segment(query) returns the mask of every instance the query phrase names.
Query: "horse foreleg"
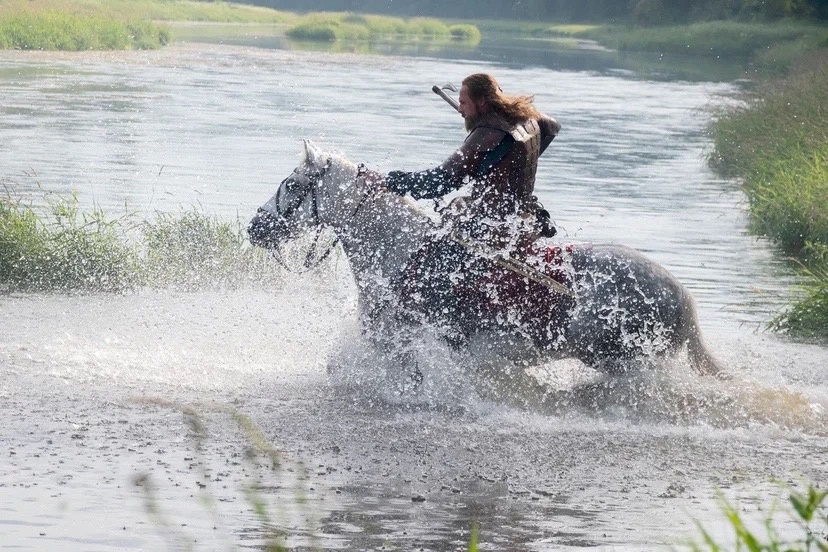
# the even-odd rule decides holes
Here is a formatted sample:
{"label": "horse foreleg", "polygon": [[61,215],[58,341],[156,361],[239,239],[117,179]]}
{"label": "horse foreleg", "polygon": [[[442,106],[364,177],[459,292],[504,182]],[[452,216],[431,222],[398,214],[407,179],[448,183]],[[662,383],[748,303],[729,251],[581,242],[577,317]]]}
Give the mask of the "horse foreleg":
{"label": "horse foreleg", "polygon": [[392,312],[388,312],[375,319],[368,325],[363,324],[363,332],[367,337],[372,345],[381,353],[385,367],[386,377],[400,394],[409,394],[419,388],[423,381],[423,375],[419,367],[415,345],[418,339],[419,327],[414,321],[405,316]]}

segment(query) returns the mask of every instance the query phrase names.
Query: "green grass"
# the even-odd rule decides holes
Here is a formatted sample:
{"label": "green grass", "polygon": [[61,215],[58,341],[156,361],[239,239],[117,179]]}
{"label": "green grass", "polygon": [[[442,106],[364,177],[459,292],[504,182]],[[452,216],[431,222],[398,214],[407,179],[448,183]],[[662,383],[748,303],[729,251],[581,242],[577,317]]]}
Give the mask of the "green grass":
{"label": "green grass", "polygon": [[0,15],[27,13],[58,12],[82,16],[103,17],[120,20],[163,21],[183,21],[265,23],[279,24],[290,23],[296,18],[295,14],[278,11],[267,8],[223,1],[201,2],[189,0],[38,0],[34,2],[27,0],[0,0]]}
{"label": "green grass", "polygon": [[70,51],[97,50],[152,49],[160,48],[170,42],[172,38],[171,32],[167,28],[148,21],[122,21],[94,15],[79,15],[57,12],[42,12],[33,14],[0,15],[0,49],[41,50],[66,50]]}
{"label": "green grass", "polygon": [[44,212],[40,215],[31,207],[8,199],[0,201],[0,290],[13,291],[58,291],[81,290],[118,291],[136,284],[138,277],[135,251],[118,238],[122,227],[118,221],[108,221],[101,210],[95,209],[90,213],[82,213],[78,208],[77,200],[73,197],[67,200],[51,198]]}
{"label": "green grass", "polygon": [[40,0],[33,2],[26,0],[0,0],[0,49],[45,50],[68,50],[73,51],[96,50],[157,49],[172,41],[172,33],[168,26],[158,21],[179,21],[289,24],[297,19],[298,15],[265,8],[227,2],[199,2],[183,0]]}
{"label": "green grass", "polygon": [[756,552],[828,552],[828,515],[825,504],[828,491],[809,485],[804,493],[789,492],[788,500],[790,512],[785,512],[800,532],[801,537],[791,539],[781,538],[774,525],[774,518],[781,517],[777,506],[772,506],[763,524],[763,530],[759,532],[753,529],[737,508],[723,499],[721,501],[723,514],[734,533],[734,547],[726,546],[719,543],[699,524],[703,543],[691,543],[689,548],[695,552],[709,551],[718,552],[729,550]]}
{"label": "green grass", "polygon": [[789,77],[781,81],[760,85],[757,90],[744,93],[740,104],[720,109],[710,130],[714,146],[710,159],[711,166],[723,175],[741,179],[750,208],[750,227],[753,232],[774,239],[790,254],[800,257],[807,268],[807,281],[801,298],[792,309],[772,322],[772,327],[799,335],[828,337],[828,254],[824,254],[828,246],[828,110],[825,100],[828,96],[828,49],[805,56]]}
{"label": "green grass", "polygon": [[378,39],[402,40],[413,39],[441,39],[462,41],[466,43],[478,43],[481,37],[480,31],[473,25],[467,24],[450,25],[440,20],[431,18],[416,18],[406,19],[376,15],[360,15],[347,13],[319,12],[304,15],[287,30],[287,34],[291,39],[317,41],[362,41]]}
{"label": "green grass", "polygon": [[473,25],[469,24],[454,24],[449,26],[449,32],[452,38],[455,39],[475,43],[479,43],[481,39],[481,33],[479,29]]}
{"label": "green grass", "polygon": [[808,338],[825,338],[828,325],[828,262],[823,261],[811,269],[804,265],[802,269],[805,281],[800,287],[800,299],[789,309],[772,320],[770,326],[772,330],[785,332],[795,335]]}
{"label": "green grass", "polygon": [[283,272],[268,256],[264,250],[250,246],[241,223],[224,221],[195,209],[174,214],[160,213],[151,221],[139,221],[131,213],[118,218],[110,218],[99,208],[82,211],[76,197],[49,196],[45,206],[40,208],[14,200],[9,193],[6,198],[0,198],[0,292],[123,292],[142,287],[188,290],[209,289],[234,289],[246,286],[275,286],[282,280]]}

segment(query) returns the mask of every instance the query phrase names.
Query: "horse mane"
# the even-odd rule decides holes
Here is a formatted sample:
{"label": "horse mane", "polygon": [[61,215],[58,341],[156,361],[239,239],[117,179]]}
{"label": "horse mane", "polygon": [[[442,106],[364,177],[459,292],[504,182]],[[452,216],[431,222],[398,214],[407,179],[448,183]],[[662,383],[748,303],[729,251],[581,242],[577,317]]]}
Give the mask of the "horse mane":
{"label": "horse mane", "polygon": [[[350,172],[356,173],[357,169],[357,164],[350,160],[343,154],[339,152],[322,150],[316,146],[309,140],[304,140],[304,162],[318,169],[323,168],[326,164],[330,163],[331,168],[338,168]],[[400,196],[391,192],[386,190],[381,195],[385,196],[388,201],[399,204],[419,216],[430,218],[417,203],[415,200],[408,196]]]}

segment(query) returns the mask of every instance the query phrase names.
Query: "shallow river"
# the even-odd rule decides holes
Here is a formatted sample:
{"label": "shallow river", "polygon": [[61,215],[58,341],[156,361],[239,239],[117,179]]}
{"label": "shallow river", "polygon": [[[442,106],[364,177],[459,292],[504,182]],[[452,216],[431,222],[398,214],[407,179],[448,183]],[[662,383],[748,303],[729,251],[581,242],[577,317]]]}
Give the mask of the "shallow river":
{"label": "shallow river", "polygon": [[[83,207],[96,204],[112,215],[134,210],[146,218],[195,206],[229,220],[249,218],[297,163],[303,137],[380,170],[428,168],[441,162],[463,139],[462,121],[429,88],[482,69],[495,73],[508,93],[535,93],[537,106],[562,122],[563,130],[541,161],[536,192],[555,217],[564,240],[615,241],[639,248],[674,272],[696,296],[707,341],[733,377],[725,382],[694,376],[681,361],[617,384],[612,392],[551,405],[506,389],[483,393],[438,345],[431,348],[427,406],[392,399],[355,335],[355,294],[344,259],[311,276],[291,276],[277,288],[214,292],[143,291],[124,295],[16,295],[0,297],[0,534],[1,547],[15,550],[228,549],[260,547],[276,537],[297,548],[444,550],[466,548],[477,524],[482,550],[540,550],[572,549],[665,550],[698,536],[695,519],[723,542],[730,538],[716,499],[721,493],[759,522],[784,485],[828,482],[828,455],[824,411],[828,404],[828,349],[791,342],[762,330],[765,322],[784,305],[794,275],[771,246],[746,234],[745,200],[734,184],[717,178],[705,165],[709,109],[735,90],[730,84],[642,79],[626,70],[562,67],[531,62],[297,52],[242,46],[179,43],[159,52],[68,54],[0,53],[0,179],[14,197],[42,204],[45,192],[76,193]],[[541,368],[535,376],[560,389],[587,369],[561,361]],[[257,438],[254,426],[278,452],[279,468],[245,453]],[[354,373],[344,382],[327,378],[326,365],[335,358]],[[783,515],[780,532],[797,531]]]}

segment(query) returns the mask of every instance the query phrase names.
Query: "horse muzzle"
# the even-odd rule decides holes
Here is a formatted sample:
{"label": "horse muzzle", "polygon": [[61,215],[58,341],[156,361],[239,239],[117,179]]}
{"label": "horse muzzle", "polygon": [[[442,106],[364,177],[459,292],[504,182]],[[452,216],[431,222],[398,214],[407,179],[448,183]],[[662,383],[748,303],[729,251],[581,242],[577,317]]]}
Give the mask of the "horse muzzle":
{"label": "horse muzzle", "polygon": [[256,246],[271,249],[275,249],[284,241],[291,237],[291,232],[286,220],[263,209],[259,208],[256,214],[247,226],[247,231],[250,242]]}

